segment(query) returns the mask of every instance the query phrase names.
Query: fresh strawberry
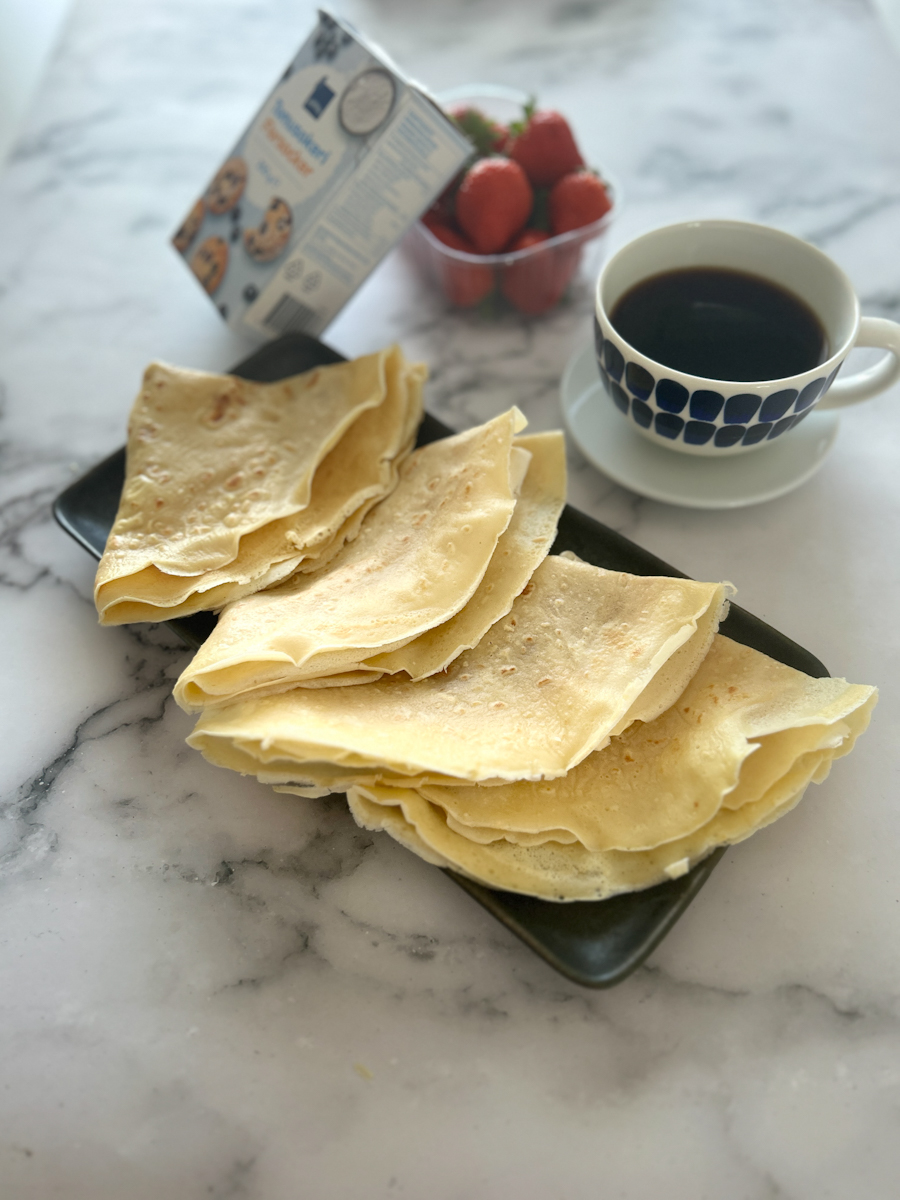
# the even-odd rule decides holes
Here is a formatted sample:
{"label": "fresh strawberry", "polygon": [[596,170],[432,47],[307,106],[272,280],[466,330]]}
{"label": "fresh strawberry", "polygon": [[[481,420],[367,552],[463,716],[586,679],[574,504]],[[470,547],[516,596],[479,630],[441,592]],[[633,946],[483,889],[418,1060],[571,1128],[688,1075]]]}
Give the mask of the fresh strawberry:
{"label": "fresh strawberry", "polygon": [[554,186],[549,197],[550,226],[554,235],[577,229],[595,222],[609,211],[612,205],[604,184],[597,176],[588,171],[580,171],[563,176]]}
{"label": "fresh strawberry", "polygon": [[[578,258],[559,251],[569,251],[570,247],[549,247],[546,251],[536,253],[501,268],[501,291],[514,307],[528,315],[540,315],[555,306],[560,299],[578,262]],[[511,252],[526,250],[549,241],[547,233],[528,227],[506,248]]]}
{"label": "fresh strawberry", "polygon": [[553,186],[561,177],[585,165],[570,128],[563,115],[551,110],[533,110],[532,104],[525,108],[525,122],[510,127],[514,135],[506,148],[509,157],[520,164],[534,186]]}
{"label": "fresh strawberry", "polygon": [[[511,304],[520,311],[529,315],[538,315],[553,306],[558,298],[552,271],[551,255],[545,253],[526,257],[517,262],[502,266],[500,270],[500,288],[502,293]],[[523,251],[548,241],[548,234],[529,228],[520,233],[507,248],[509,252]]]}
{"label": "fresh strawberry", "polygon": [[480,155],[485,156],[503,151],[508,139],[508,129],[494,121],[478,109],[468,105],[456,105],[449,110],[449,114],[457,126],[471,141]]}
{"label": "fresh strawberry", "polygon": [[498,252],[523,228],[531,211],[533,199],[532,189],[522,168],[516,163],[502,157],[491,157],[477,161],[467,172],[457,193],[455,205],[456,219],[463,232],[470,238],[478,253],[486,254]]}
{"label": "fresh strawberry", "polygon": [[509,253],[513,253],[533,247],[549,240],[548,234],[544,231],[529,227],[521,232],[505,250]]}
{"label": "fresh strawberry", "polygon": [[[491,266],[471,263],[448,256],[442,256],[439,262],[442,287],[449,302],[459,307],[473,307],[490,294],[494,286],[494,274]],[[450,226],[432,219],[427,226],[435,237],[450,248],[470,254],[478,253],[470,242]]]}
{"label": "fresh strawberry", "polygon": [[422,224],[434,232],[436,227],[444,227],[448,225],[448,220],[441,204],[441,197],[424,213],[420,219]]}

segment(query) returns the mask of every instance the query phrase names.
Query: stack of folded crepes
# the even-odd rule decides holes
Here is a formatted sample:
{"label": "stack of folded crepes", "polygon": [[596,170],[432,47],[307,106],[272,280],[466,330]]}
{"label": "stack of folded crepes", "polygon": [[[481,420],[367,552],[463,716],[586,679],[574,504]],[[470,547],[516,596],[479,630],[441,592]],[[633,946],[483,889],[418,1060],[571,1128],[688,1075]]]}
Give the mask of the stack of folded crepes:
{"label": "stack of folded crepes", "polygon": [[809,782],[823,780],[833,759],[849,752],[875,706],[875,690],[832,679],[815,680],[715,633],[726,602],[726,585],[623,575],[559,556],[546,558],[508,614],[445,671],[418,682],[390,677],[357,689],[293,690],[205,709],[189,742],[214,763],[257,776],[278,789],[310,796],[345,790],[356,821],[368,829],[384,829],[422,857],[496,887],[556,900],[599,899],[681,876],[718,846],[738,842],[795,806]]}
{"label": "stack of folded crepes", "polygon": [[272,384],[154,364],[148,367],[129,422],[125,483],[119,509],[96,576],[95,600],[102,624],[164,620],[223,607],[226,603],[327,562],[358,530],[368,510],[396,486],[398,467],[411,450],[422,414],[423,365],[407,363],[397,346],[353,361],[326,366]]}
{"label": "stack of folded crepes", "polygon": [[[275,385],[250,385],[153,366],[133,415],[123,504],[98,576],[98,606],[104,621],[147,619],[224,605],[217,627],[175,685],[178,704],[201,715],[189,742],[211,761],[306,798],[344,791],[359,825],[387,831],[423,858],[499,888],[559,901],[603,898],[678,877],[719,846],[736,843],[783,814],[850,749],[868,722],[878,694],[838,679],[813,679],[718,634],[731,590],[729,584],[631,575],[595,567],[567,554],[548,556],[566,494],[562,434],[521,435],[525,421],[515,408],[481,426],[409,453],[418,419],[423,371],[392,350]],[[168,392],[187,373],[191,404],[181,410]]]}
{"label": "stack of folded crepes", "polygon": [[401,670],[416,680],[441,670],[465,648],[473,646],[509,608],[551,546],[565,497],[564,444],[559,432],[517,438],[525,420],[515,408],[484,425],[418,449],[402,464],[398,486],[365,519],[355,540],[318,571],[231,604],[176,686],[176,700],[188,709],[291,688],[363,683]]}
{"label": "stack of folded crepes", "polygon": [[495,887],[555,900],[600,899],[679,877],[719,846],[737,843],[788,812],[797,804],[809,783],[824,780],[834,759],[846,755],[867,725],[877,697],[873,689],[834,679],[815,680],[718,634],[705,660],[678,701],[653,721],[635,724],[559,778],[483,786],[422,781],[411,787],[390,783],[356,783],[347,794],[356,821],[368,829],[384,829],[430,862],[449,867]]}

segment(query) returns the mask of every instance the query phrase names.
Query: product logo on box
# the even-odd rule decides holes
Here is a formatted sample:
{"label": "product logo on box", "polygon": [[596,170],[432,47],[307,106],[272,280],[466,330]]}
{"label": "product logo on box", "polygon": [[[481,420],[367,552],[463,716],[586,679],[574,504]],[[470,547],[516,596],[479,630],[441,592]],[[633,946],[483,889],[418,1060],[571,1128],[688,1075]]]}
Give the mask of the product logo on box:
{"label": "product logo on box", "polygon": [[334,91],[329,87],[324,77],[315,87],[305,102],[304,108],[317,120],[335,95]]}

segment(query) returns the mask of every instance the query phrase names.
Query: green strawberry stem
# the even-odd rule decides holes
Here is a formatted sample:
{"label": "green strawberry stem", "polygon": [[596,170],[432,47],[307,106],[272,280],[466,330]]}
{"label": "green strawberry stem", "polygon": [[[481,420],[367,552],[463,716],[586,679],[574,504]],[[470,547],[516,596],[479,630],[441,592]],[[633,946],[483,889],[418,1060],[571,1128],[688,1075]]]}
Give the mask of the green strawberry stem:
{"label": "green strawberry stem", "polygon": [[499,130],[497,124],[472,107],[460,114],[452,116],[452,120],[464,135],[472,142],[478,156],[484,157],[493,153]]}
{"label": "green strawberry stem", "polygon": [[523,112],[522,119],[517,121],[511,122],[508,127],[511,137],[519,136],[524,130],[528,124],[537,107],[537,96],[531,95],[523,106]]}

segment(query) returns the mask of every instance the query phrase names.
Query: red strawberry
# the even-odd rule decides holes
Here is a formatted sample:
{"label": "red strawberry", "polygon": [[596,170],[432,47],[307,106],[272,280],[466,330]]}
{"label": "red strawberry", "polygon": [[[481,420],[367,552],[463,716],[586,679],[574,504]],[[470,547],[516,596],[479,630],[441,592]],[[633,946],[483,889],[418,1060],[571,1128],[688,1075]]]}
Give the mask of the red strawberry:
{"label": "red strawberry", "polygon": [[[526,257],[519,261],[500,267],[500,286],[502,294],[520,311],[529,315],[538,315],[553,306],[558,298],[552,268],[552,254],[545,253]],[[525,250],[548,241],[548,234],[534,229],[526,229],[515,238],[508,248],[510,252]]]}
{"label": "red strawberry", "polygon": [[509,157],[520,164],[534,186],[552,186],[563,176],[581,167],[584,163],[569,125],[562,115],[552,110],[530,111],[530,106],[526,106],[526,122],[507,147]]}
{"label": "red strawberry", "polygon": [[554,235],[570,231],[593,223],[609,211],[612,205],[604,184],[597,176],[588,171],[580,171],[563,176],[550,191],[549,202],[550,224]]}
{"label": "red strawberry", "polygon": [[445,214],[439,197],[437,201],[420,217],[421,223],[434,232],[437,227],[447,227],[447,218]]}
{"label": "red strawberry", "polygon": [[506,249],[506,253],[512,253],[529,248],[549,240],[549,236],[545,231],[529,227],[521,232]]}
{"label": "red strawberry", "polygon": [[524,226],[531,211],[533,199],[532,189],[521,167],[516,163],[502,157],[490,157],[478,161],[468,170],[456,195],[456,219],[463,232],[470,238],[478,253],[487,254],[500,251]]}
{"label": "red strawberry", "polygon": [[[561,255],[560,251],[570,251],[570,247],[552,247],[524,258],[517,262],[501,267],[501,292],[520,311],[528,315],[539,315],[554,307],[560,299],[578,262],[578,257],[570,253]],[[529,228],[522,232],[508,247],[509,252],[524,250],[548,242],[548,234]]]}
{"label": "red strawberry", "polygon": [[[472,307],[490,294],[494,286],[494,274],[491,266],[467,262],[455,259],[450,256],[442,256],[439,262],[442,287],[450,303],[460,307]],[[433,235],[449,247],[470,254],[477,253],[473,245],[464,237],[449,226],[431,218],[426,224]]]}
{"label": "red strawberry", "polygon": [[508,129],[488,117],[478,109],[468,105],[456,105],[449,110],[450,116],[458,127],[472,142],[480,155],[487,155],[502,152],[508,139]]}

